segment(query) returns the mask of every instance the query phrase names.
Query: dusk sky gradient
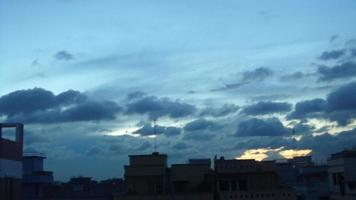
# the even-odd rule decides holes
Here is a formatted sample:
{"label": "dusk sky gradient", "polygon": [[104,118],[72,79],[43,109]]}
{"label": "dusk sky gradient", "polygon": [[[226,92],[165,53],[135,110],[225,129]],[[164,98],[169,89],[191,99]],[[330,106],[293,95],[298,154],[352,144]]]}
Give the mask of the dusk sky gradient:
{"label": "dusk sky gradient", "polygon": [[127,164],[129,154],[151,153],[153,149],[153,120],[158,119],[156,128],[158,151],[168,154],[170,163],[184,162],[188,159],[221,155],[230,158],[280,159],[292,155],[311,153],[321,163],[331,153],[356,146],[356,0],[287,1],[283,0],[235,0],[215,1],[185,0],[181,1],[153,0],[128,1],[106,0],[101,1],[89,0],[0,0],[0,122],[23,122],[25,126],[25,151],[47,154],[46,168],[54,171],[56,180],[66,180],[72,176],[85,175],[100,179],[123,176],[123,165]]}

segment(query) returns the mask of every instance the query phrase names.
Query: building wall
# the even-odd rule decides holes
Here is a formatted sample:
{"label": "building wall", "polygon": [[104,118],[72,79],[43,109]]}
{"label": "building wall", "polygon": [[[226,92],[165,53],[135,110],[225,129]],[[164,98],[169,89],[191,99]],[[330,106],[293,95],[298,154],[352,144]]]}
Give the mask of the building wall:
{"label": "building wall", "polygon": [[172,192],[176,193],[193,192],[213,192],[213,174],[210,168],[210,164],[178,164],[176,165],[172,165],[171,170],[170,178],[172,190]]}
{"label": "building wall", "polygon": [[204,180],[205,176],[209,174],[210,172],[210,167],[206,165],[197,165],[189,164],[185,164],[183,165],[172,165],[171,170],[171,180],[174,181],[184,181],[199,182]]}
{"label": "building wall", "polygon": [[23,168],[24,173],[31,173],[35,171],[43,171],[43,157],[31,156],[24,156],[23,159],[23,164],[24,170]]}
{"label": "building wall", "polygon": [[[18,200],[22,199],[22,168],[23,134],[23,125],[18,123],[14,124],[0,123],[0,200]],[[16,128],[15,136],[15,140],[14,141],[2,138],[2,132],[3,128]]]}
{"label": "building wall", "polygon": [[298,196],[299,197],[303,198],[303,200],[315,200],[324,199],[328,197],[329,195],[329,184],[327,166],[316,165],[314,166],[303,167],[299,169],[299,180],[298,184],[295,188]]}
{"label": "building wall", "polygon": [[167,190],[167,175],[166,177],[167,169],[167,155],[156,153],[145,155],[129,155],[129,165],[125,167],[125,183],[127,192],[133,194],[164,194]]}
{"label": "building wall", "polygon": [[22,162],[17,160],[13,160],[3,159],[0,158],[0,178],[9,177],[20,179],[22,178]]}
{"label": "building wall", "polygon": [[0,199],[3,200],[21,200],[22,198],[22,184],[21,179],[11,178],[0,178]]}
{"label": "building wall", "polygon": [[344,156],[342,151],[341,153],[333,154],[328,161],[329,169],[328,168],[331,197],[330,200],[343,200],[356,199],[356,152],[353,152],[353,156],[347,153]]}

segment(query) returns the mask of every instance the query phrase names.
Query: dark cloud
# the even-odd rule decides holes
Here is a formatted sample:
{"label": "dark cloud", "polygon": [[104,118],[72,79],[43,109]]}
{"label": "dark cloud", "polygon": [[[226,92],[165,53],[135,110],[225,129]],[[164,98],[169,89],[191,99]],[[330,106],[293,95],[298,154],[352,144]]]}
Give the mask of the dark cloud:
{"label": "dark cloud", "polygon": [[210,132],[204,131],[193,131],[191,132],[186,132],[183,137],[183,140],[198,141],[208,141],[212,139],[217,135]]}
{"label": "dark cloud", "polygon": [[64,50],[58,52],[54,55],[55,59],[59,60],[70,61],[68,60],[73,60],[74,58],[74,56],[68,52]]}
{"label": "dark cloud", "polygon": [[219,117],[226,116],[230,114],[232,114],[238,111],[240,107],[234,104],[224,104],[223,106],[216,108],[212,107],[206,108],[201,111],[200,116],[208,116]]}
{"label": "dark cloud", "polygon": [[134,151],[140,151],[138,152],[144,151],[150,148],[152,148],[152,144],[150,142],[146,141],[141,144],[141,145],[134,149]]}
{"label": "dark cloud", "polygon": [[56,96],[56,100],[58,104],[67,105],[76,103],[80,103],[86,101],[88,99],[87,96],[78,91],[73,90],[70,90],[63,92],[59,94]]}
{"label": "dark cloud", "polygon": [[33,88],[35,89],[23,90],[19,90],[5,95],[0,98],[0,113],[10,116],[21,113],[30,113],[36,111],[40,111],[48,109],[57,106],[56,96],[52,92],[39,88]]}
{"label": "dark cloud", "polygon": [[354,148],[356,145],[356,129],[352,129],[352,130],[340,132],[332,135],[327,133],[321,135],[315,136],[310,136],[312,135],[302,137],[302,139],[297,143],[299,148],[308,148],[313,150],[313,156],[320,158],[325,159],[330,156],[330,154],[338,152],[348,148]]}
{"label": "dark cloud", "polygon": [[47,143],[51,140],[48,137],[41,133],[39,133],[26,129],[24,136],[24,144],[27,146],[34,144],[45,143]]}
{"label": "dark cloud", "polygon": [[356,108],[356,82],[351,82],[351,83],[344,85],[340,87],[336,90],[330,93],[327,98],[328,106],[328,110],[332,111],[347,110],[355,110]]}
{"label": "dark cloud", "polygon": [[321,118],[328,119],[332,121],[336,121],[340,125],[344,126],[352,122],[356,117],[356,82],[352,82],[342,86],[333,91],[327,96],[326,100],[320,99],[316,99],[299,102],[296,105],[294,111],[286,118],[291,119],[298,119],[317,118]]}
{"label": "dark cloud", "polygon": [[260,67],[250,71],[246,71],[242,73],[242,76],[240,81],[236,83],[227,84],[223,87],[215,89],[211,89],[210,91],[214,92],[238,88],[247,84],[258,81],[262,81],[274,75],[274,72],[270,69],[266,67]]}
{"label": "dark cloud", "polygon": [[146,124],[142,127],[135,131],[134,132],[134,133],[139,134],[143,136],[158,135],[163,134],[165,130],[165,127],[157,125],[153,126],[150,124],[148,123]]}
{"label": "dark cloud", "polygon": [[109,146],[108,150],[110,153],[117,154],[122,154],[124,155],[128,153],[128,148],[126,146],[117,144],[113,144]]}
{"label": "dark cloud", "polygon": [[354,49],[350,49],[350,52],[352,57],[356,57],[356,48]]}
{"label": "dark cloud", "polygon": [[312,133],[315,129],[315,127],[311,125],[305,124],[307,123],[299,122],[301,123],[298,123],[293,127],[293,131],[295,135],[308,135],[312,134]]}
{"label": "dark cloud", "polygon": [[338,39],[339,37],[340,36],[336,34],[332,36],[331,35],[329,42],[331,43]]}
{"label": "dark cloud", "polygon": [[88,121],[113,120],[115,119],[116,114],[120,111],[120,107],[114,102],[106,101],[108,102],[87,102],[80,104],[75,105],[67,109],[63,109],[58,107],[51,110],[39,111],[30,113],[13,115],[8,117],[7,121],[11,122],[12,121],[19,121],[25,123],[56,123],[65,122]]}
{"label": "dark cloud", "polygon": [[195,106],[185,103],[183,103],[177,100],[173,101],[168,98],[160,98],[153,96],[142,96],[144,97],[134,99],[134,100],[129,102],[127,106],[127,114],[146,114],[152,119],[156,119],[163,116],[168,116],[171,118],[180,118],[188,116],[193,114],[196,110]]}
{"label": "dark cloud", "polygon": [[184,130],[187,131],[197,131],[210,130],[214,130],[218,128],[220,126],[217,123],[209,120],[203,119],[205,118],[201,118],[196,120],[195,120],[188,123],[184,126]]}
{"label": "dark cloud", "polygon": [[65,122],[80,121],[103,120],[110,120],[115,119],[115,115],[120,111],[120,107],[115,102],[107,101],[102,101],[98,102],[89,100],[85,95],[77,91],[71,90],[55,95],[50,91],[39,88],[33,88],[35,89],[23,90],[19,90],[0,97],[0,114],[7,116],[7,121],[17,121],[25,123],[50,123]]}
{"label": "dark cloud", "polygon": [[275,73],[272,70],[266,67],[260,67],[251,71],[247,71],[242,74],[242,82],[247,83],[254,81],[262,81],[269,77],[270,77]]}
{"label": "dark cloud", "polygon": [[182,129],[177,127],[166,127],[166,129],[164,133],[166,136],[172,136],[179,135],[182,131]]}
{"label": "dark cloud", "polygon": [[346,50],[344,49],[339,49],[341,50],[337,50],[327,51],[323,52],[319,57],[319,59],[324,60],[333,60],[338,59],[344,55],[346,54]]}
{"label": "dark cloud", "polygon": [[336,66],[331,67],[323,66],[319,66],[317,70],[317,72],[319,76],[319,80],[322,81],[333,81],[333,80],[349,78],[354,77],[356,76],[356,63],[354,62],[345,62],[345,63],[334,65]]}
{"label": "dark cloud", "polygon": [[104,153],[104,150],[98,147],[95,146],[91,148],[87,153],[88,156],[91,156],[100,155]]}
{"label": "dark cloud", "polygon": [[151,124],[147,123],[133,133],[139,134],[143,136],[147,136],[165,134],[163,135],[169,136],[173,136],[178,135],[182,132],[181,128],[175,127],[166,127],[157,125],[153,126]]}
{"label": "dark cloud", "polygon": [[350,83],[345,85],[330,93],[327,98],[328,105],[327,110],[328,115],[331,120],[336,121],[341,125],[346,125],[356,118],[356,82],[352,82]]}
{"label": "dark cloud", "polygon": [[172,148],[177,150],[181,150],[189,148],[189,147],[186,143],[180,142],[178,143],[176,143],[176,144],[172,146]]}
{"label": "dark cloud", "polygon": [[138,91],[134,92],[132,92],[127,95],[127,99],[129,100],[133,100],[142,98],[147,95],[146,94],[146,93]]}
{"label": "dark cloud", "polygon": [[310,117],[317,117],[319,114],[324,112],[327,106],[327,102],[323,99],[315,99],[311,100],[307,100],[299,102],[295,105],[295,107],[294,111],[286,118],[291,119],[304,119]]}
{"label": "dark cloud", "polygon": [[292,132],[282,124],[279,119],[275,118],[263,119],[252,118],[241,122],[238,125],[236,133],[236,136],[240,137],[261,136],[280,136],[288,134]]}
{"label": "dark cloud", "polygon": [[291,104],[283,102],[258,102],[258,103],[244,107],[242,111],[241,112],[248,115],[263,115],[277,113],[282,113],[289,112],[291,109],[292,108]]}
{"label": "dark cloud", "polygon": [[313,75],[314,74],[309,73],[305,73],[301,72],[297,71],[299,72],[296,72],[289,74],[284,75],[280,77],[280,80],[283,81],[293,81],[302,79]]}
{"label": "dark cloud", "polygon": [[283,94],[273,94],[271,95],[263,95],[255,96],[251,97],[251,100],[254,101],[273,101],[285,99],[290,98],[291,96]]}

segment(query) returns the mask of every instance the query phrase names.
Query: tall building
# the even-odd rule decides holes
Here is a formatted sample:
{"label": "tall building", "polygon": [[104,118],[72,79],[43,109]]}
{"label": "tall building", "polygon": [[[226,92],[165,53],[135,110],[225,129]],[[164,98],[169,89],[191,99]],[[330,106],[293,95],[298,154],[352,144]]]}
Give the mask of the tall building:
{"label": "tall building", "polygon": [[23,157],[23,193],[24,199],[44,199],[46,193],[46,189],[53,183],[53,171],[45,171],[43,166],[45,157],[44,154],[36,153],[25,153]]}
{"label": "tall building", "polygon": [[329,180],[331,193],[330,200],[356,200],[356,150],[345,150],[338,153],[332,154],[328,161],[328,166]]}
{"label": "tall building", "polygon": [[277,174],[274,161],[263,161],[259,162],[254,160],[239,160],[235,159],[227,160],[222,157],[219,159],[215,159],[214,163],[215,169],[215,181],[216,199],[223,200],[239,199],[260,200],[265,200],[269,199],[278,200],[293,200],[297,198],[291,189],[281,187]]}
{"label": "tall building", "polygon": [[[23,124],[17,123],[0,123],[0,200],[18,200],[22,199],[22,165],[23,143]],[[15,132],[12,131],[13,136],[12,134],[9,138],[5,138],[4,135],[5,134],[4,129],[15,129]]]}

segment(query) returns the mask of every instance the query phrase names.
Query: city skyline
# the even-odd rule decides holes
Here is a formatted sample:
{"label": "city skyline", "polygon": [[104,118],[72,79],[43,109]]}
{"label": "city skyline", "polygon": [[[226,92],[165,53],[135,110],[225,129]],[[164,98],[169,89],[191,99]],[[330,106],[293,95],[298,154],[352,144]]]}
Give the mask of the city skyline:
{"label": "city skyline", "polygon": [[[85,1],[77,0],[34,1],[0,1],[0,122],[25,123],[24,151],[43,153],[47,155],[46,168],[55,171],[55,180],[67,180],[74,175],[92,176],[100,180],[124,175],[121,167],[127,163],[129,154],[146,154],[154,151],[154,132],[157,136],[157,151],[170,155],[170,163],[180,163],[191,158],[213,158],[216,154],[230,158],[277,159],[298,155],[312,154],[318,161],[323,161],[332,153],[356,146],[356,26],[352,19],[356,19],[356,2],[351,0],[339,1],[272,1],[226,1],[222,2],[190,1]],[[153,128],[153,120],[157,120],[157,127]],[[98,171],[97,163],[102,165]]]}

